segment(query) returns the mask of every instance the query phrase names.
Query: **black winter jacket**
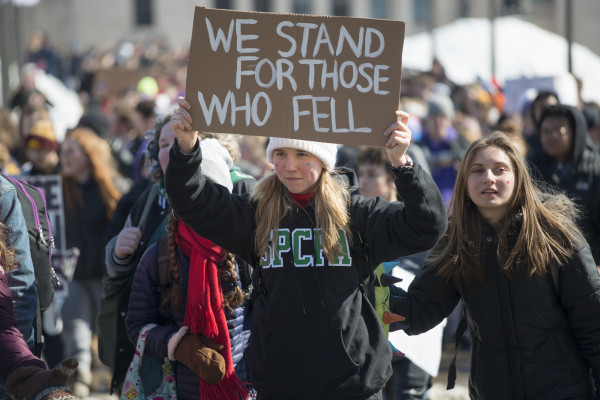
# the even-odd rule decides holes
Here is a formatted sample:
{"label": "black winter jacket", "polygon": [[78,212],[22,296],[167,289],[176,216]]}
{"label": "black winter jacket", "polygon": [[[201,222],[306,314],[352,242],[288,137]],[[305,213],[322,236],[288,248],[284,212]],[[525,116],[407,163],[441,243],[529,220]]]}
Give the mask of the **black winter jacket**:
{"label": "black winter jacket", "polygon": [[[391,354],[390,347],[374,309],[359,289],[358,271],[360,263],[373,271],[381,262],[429,249],[446,229],[447,219],[442,198],[431,177],[416,166],[410,171],[396,173],[396,185],[403,202],[389,203],[380,198],[368,199],[353,195],[349,208],[354,242],[349,242],[343,234],[340,242],[349,251],[330,265],[319,246],[313,203],[302,209],[289,202],[289,213],[281,222],[274,241],[279,244],[277,250],[264,255],[258,273],[261,278],[258,286],[261,293],[253,302],[254,321],[250,343],[246,351],[252,384],[262,397],[277,399],[363,399],[382,389],[391,374]],[[182,154],[176,141],[172,148],[166,174],[166,189],[174,212],[199,234],[251,263],[262,256],[253,251],[253,240],[256,228],[255,209],[248,196],[231,195],[225,188],[207,181],[201,173],[200,165],[202,156],[198,145],[191,155]]]}
{"label": "black winter jacket", "polygon": [[106,214],[106,210],[101,197],[100,190],[94,180],[90,178],[85,182],[77,185],[83,200],[83,209],[71,209],[65,206],[65,224],[66,244],[67,248],[77,247],[80,251],[74,274],[74,279],[93,279],[100,280],[104,273],[103,253],[105,244],[104,239],[104,233],[109,220]]}
{"label": "black winter jacket", "polygon": [[510,280],[499,269],[497,258],[497,237],[490,227],[483,237],[483,267],[484,283],[477,279],[461,294],[452,283],[443,281],[427,263],[409,286],[407,298],[391,300],[391,311],[407,317],[408,334],[418,334],[429,330],[450,314],[459,300],[463,300],[471,341],[471,360],[469,390],[471,398],[487,400],[528,399],[532,400],[593,399],[595,385],[600,385],[600,276],[596,269],[589,246],[585,243],[559,271],[556,287],[550,273],[532,278],[522,273]]}

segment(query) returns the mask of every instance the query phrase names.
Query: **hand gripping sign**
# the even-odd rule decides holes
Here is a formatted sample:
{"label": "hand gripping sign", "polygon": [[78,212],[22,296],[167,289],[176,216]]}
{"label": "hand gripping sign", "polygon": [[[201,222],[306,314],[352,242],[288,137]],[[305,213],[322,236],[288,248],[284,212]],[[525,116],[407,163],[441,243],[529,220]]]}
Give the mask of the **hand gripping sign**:
{"label": "hand gripping sign", "polygon": [[196,7],[195,12],[186,86],[186,99],[192,106],[193,128],[205,132],[284,137],[354,145],[365,144],[384,146],[386,138],[381,134],[389,125],[399,102],[402,58],[405,23],[400,21],[354,18],[231,11]]}

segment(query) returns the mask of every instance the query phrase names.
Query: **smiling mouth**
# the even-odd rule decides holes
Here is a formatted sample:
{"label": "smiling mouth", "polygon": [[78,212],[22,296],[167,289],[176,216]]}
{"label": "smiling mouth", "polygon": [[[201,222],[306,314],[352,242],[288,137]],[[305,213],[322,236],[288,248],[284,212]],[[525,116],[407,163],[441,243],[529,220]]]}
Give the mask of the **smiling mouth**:
{"label": "smiling mouth", "polygon": [[481,193],[485,195],[488,194],[495,194],[499,193],[497,191],[489,190],[485,190],[481,192]]}

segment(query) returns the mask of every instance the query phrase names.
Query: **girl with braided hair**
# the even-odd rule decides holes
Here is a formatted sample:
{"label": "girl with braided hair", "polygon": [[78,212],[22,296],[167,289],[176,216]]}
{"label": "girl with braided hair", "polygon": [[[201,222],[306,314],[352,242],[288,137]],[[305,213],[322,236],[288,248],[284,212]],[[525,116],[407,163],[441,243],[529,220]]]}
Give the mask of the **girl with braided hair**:
{"label": "girl with braided hair", "polygon": [[[247,383],[245,360],[243,353],[250,335],[250,322],[246,317],[246,302],[239,283],[237,265],[234,255],[199,235],[186,224],[172,215],[169,222],[167,236],[149,248],[142,257],[134,275],[126,322],[129,338],[134,344],[143,327],[151,323],[159,325],[150,331],[146,340],[145,357],[167,357],[176,362],[177,399],[244,399],[251,395],[251,390]],[[230,155],[215,139],[205,139],[212,144],[210,154],[203,161],[203,172],[208,179],[231,190],[233,185],[229,174]],[[167,240],[168,255],[167,280],[166,285],[161,282],[162,243]]]}

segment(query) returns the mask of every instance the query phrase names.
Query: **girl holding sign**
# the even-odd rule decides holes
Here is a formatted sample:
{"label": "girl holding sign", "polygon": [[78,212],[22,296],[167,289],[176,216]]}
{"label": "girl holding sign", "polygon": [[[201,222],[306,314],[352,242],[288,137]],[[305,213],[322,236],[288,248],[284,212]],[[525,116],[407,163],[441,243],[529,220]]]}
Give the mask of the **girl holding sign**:
{"label": "girl holding sign", "polygon": [[200,165],[203,158],[197,132],[191,130],[190,104],[181,98],[171,124],[177,139],[171,150],[166,176],[166,190],[175,214],[200,235],[257,266],[254,272],[254,325],[246,354],[252,383],[261,399],[380,399],[383,387],[391,374],[391,351],[377,315],[363,293],[362,286],[379,263],[429,249],[446,230],[447,218],[441,194],[432,179],[405,154],[412,135],[407,126],[408,113],[397,111],[397,119],[383,134],[388,137],[386,148],[395,178],[399,202],[388,202],[380,198],[365,199],[359,195],[350,195],[347,185],[355,183],[355,175],[334,168],[337,148],[332,144],[272,137],[267,148],[267,158],[275,165],[275,172],[259,181],[250,196],[234,196],[225,188],[204,178]]}

